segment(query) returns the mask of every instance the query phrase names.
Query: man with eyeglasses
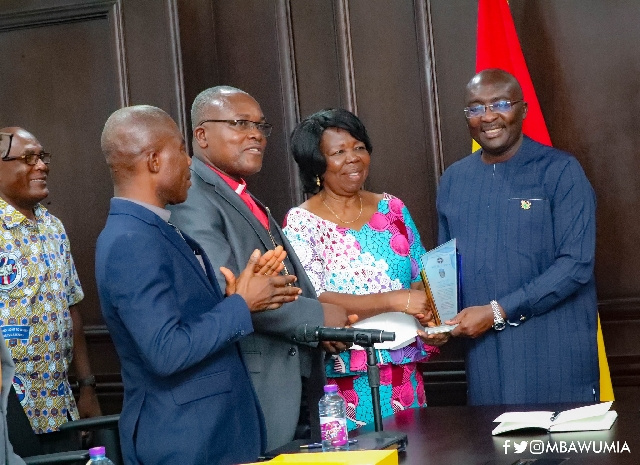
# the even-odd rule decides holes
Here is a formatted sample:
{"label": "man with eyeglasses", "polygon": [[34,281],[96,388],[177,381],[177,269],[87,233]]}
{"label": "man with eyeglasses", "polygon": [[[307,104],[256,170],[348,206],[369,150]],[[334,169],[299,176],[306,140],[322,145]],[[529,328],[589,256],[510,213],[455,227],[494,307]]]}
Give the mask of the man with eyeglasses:
{"label": "man with eyeglasses", "polygon": [[[9,397],[10,437],[18,454],[26,456],[80,448],[77,436],[57,431],[64,422],[84,417],[101,415],[95,392],[95,378],[91,374],[81,316],[76,306],[84,296],[71,254],[69,241],[62,223],[40,203],[48,194],[47,179],[51,157],[33,135],[21,128],[12,127],[0,130],[0,214],[2,225],[2,237],[0,241],[0,326],[16,366],[13,387],[15,391]],[[80,384],[80,395],[77,405],[70,387],[68,375],[72,362]],[[34,450],[33,438],[26,438],[31,429],[35,433],[40,450]],[[26,432],[20,429],[15,425],[24,425]]]}
{"label": "man with eyeglasses", "polygon": [[[345,311],[341,307],[321,304],[317,301],[314,289],[296,255],[267,208],[248,192],[245,178],[260,172],[264,152],[271,129],[257,101],[244,91],[230,86],[217,86],[203,91],[194,100],[191,112],[193,126],[194,154],[192,165],[192,184],[186,202],[171,207],[173,221],[201,244],[216,268],[223,266],[238,272],[247,253],[256,248],[265,251],[282,245],[287,253],[283,274],[296,274],[302,294],[297,301],[285,304],[278,310],[252,315],[255,333],[241,340],[240,344],[265,416],[268,449],[279,447],[294,439],[298,422],[309,425],[308,415],[300,415],[302,379],[314,379],[307,383],[308,403],[311,414],[317,416],[317,402],[322,394],[323,376],[321,351],[312,346],[296,343],[292,338],[298,326],[344,326],[347,320]],[[326,345],[326,349],[337,351],[346,349],[344,344]],[[314,435],[319,436],[318,419],[314,418],[312,425]],[[222,283],[223,277],[218,274],[218,280]]]}
{"label": "man with eyeglasses", "polygon": [[599,397],[599,377],[596,337],[597,324],[594,270],[595,248],[595,199],[594,192],[579,163],[572,155],[538,143],[523,135],[522,125],[528,109],[520,85],[512,75],[499,69],[488,69],[477,74],[467,85],[465,113],[470,134],[482,148],[450,166],[442,176],[437,199],[440,243],[455,237],[462,259],[462,311],[449,324],[459,324],[451,335],[467,337],[466,367],[469,404],[519,404],[598,401]]}

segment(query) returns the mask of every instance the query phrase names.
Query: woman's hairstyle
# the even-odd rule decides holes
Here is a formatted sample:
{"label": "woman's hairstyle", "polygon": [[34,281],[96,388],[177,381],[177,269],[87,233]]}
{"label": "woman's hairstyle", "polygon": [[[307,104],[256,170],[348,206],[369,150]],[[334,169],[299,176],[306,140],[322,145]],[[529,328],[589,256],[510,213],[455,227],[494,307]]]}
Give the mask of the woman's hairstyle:
{"label": "woman's hairstyle", "polygon": [[323,132],[329,128],[336,128],[345,130],[357,140],[365,144],[367,150],[371,155],[372,149],[370,140],[365,127],[359,118],[348,110],[342,109],[325,109],[309,116],[300,122],[294,129],[291,135],[291,150],[299,169],[304,192],[314,194],[321,190],[323,176],[326,170],[326,160],[320,150],[320,143]]}

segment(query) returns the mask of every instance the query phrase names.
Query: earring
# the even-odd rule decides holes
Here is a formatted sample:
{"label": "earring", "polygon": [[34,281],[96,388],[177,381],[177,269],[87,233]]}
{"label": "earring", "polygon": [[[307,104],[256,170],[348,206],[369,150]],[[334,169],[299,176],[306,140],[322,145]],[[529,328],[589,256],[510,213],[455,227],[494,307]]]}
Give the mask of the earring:
{"label": "earring", "polygon": [[319,188],[321,186],[321,182],[319,176],[316,176],[316,184]]}

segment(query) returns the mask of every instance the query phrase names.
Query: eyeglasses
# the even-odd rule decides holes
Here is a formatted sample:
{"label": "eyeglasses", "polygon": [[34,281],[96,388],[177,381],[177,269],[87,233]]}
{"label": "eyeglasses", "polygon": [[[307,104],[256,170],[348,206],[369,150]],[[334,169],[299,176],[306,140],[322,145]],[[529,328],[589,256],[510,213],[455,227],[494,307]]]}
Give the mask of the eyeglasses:
{"label": "eyeglasses", "polygon": [[523,102],[523,100],[509,101],[511,100],[499,100],[499,101],[484,105],[483,104],[475,105],[464,108],[465,117],[470,118],[479,117],[486,114],[487,109],[495,113],[507,113],[512,110],[512,109],[515,104]]}
{"label": "eyeglasses", "polygon": [[240,132],[247,132],[255,128],[259,130],[265,137],[269,137],[271,133],[272,129],[272,125],[268,123],[260,122],[254,122],[254,121],[239,119],[241,120],[222,120],[211,119],[207,120],[204,120],[199,123],[198,126],[208,122],[225,123],[229,124],[231,127]]}
{"label": "eyeglasses", "polygon": [[22,155],[18,157],[14,157],[8,158],[6,156],[2,158],[2,161],[10,161],[22,159],[24,160],[26,164],[31,165],[36,165],[38,162],[38,160],[42,160],[43,163],[47,165],[51,162],[51,153],[42,151],[43,152],[37,153],[29,152]]}
{"label": "eyeglasses", "polygon": [[0,133],[0,158],[4,159],[9,153],[10,151],[12,140],[13,134],[11,133]]}

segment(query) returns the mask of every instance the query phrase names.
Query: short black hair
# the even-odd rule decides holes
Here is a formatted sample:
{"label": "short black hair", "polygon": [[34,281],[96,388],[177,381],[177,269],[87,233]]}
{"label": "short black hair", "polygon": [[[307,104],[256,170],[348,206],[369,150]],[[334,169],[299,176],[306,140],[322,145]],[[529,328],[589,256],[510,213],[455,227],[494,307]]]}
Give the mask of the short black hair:
{"label": "short black hair", "polygon": [[326,170],[326,161],[320,150],[320,141],[325,130],[329,128],[336,128],[345,130],[353,137],[364,144],[368,152],[372,154],[372,146],[364,124],[357,116],[348,110],[331,108],[320,111],[309,116],[300,122],[294,129],[291,135],[291,150],[294,158],[299,168],[304,193],[316,194],[322,186],[318,186],[318,178],[322,184],[322,178]]}

